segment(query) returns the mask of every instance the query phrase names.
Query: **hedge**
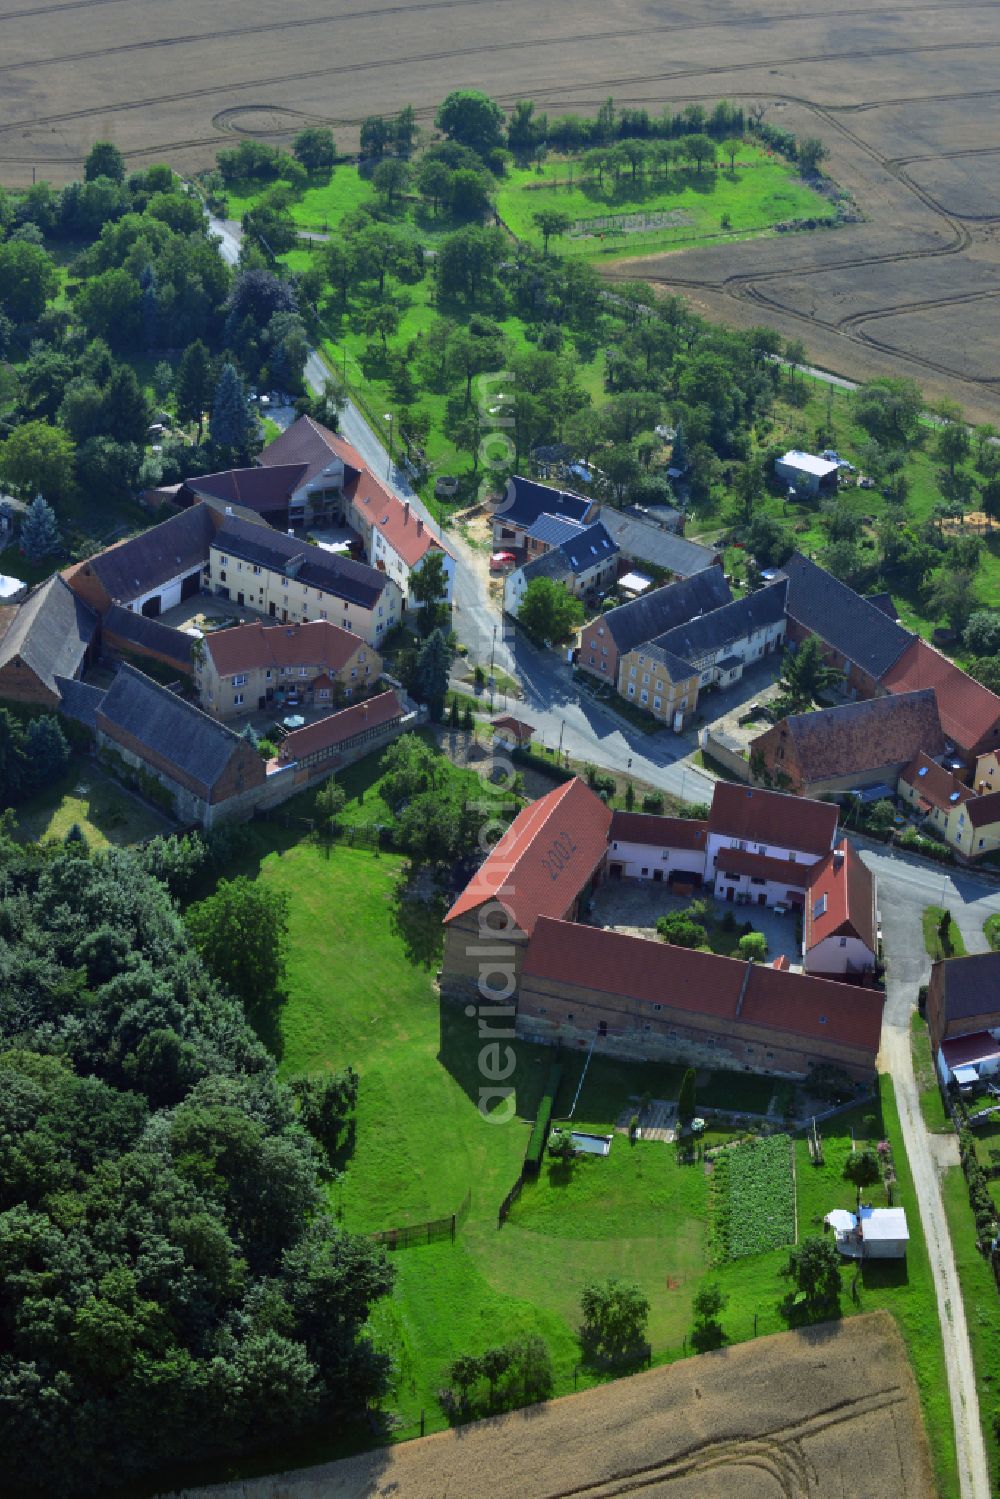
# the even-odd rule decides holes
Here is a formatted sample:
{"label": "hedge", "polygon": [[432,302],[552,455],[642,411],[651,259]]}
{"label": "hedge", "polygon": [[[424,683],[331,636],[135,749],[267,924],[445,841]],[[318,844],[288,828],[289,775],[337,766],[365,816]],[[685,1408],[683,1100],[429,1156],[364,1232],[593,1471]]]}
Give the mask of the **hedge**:
{"label": "hedge", "polygon": [[576,772],[565,768],[539,754],[534,754],[515,746],[509,751],[512,762],[529,766],[547,775],[558,783],[564,783],[576,778]]}
{"label": "hedge", "polygon": [[525,1174],[537,1175],[540,1169],[544,1152],[548,1139],[555,1100],[561,1078],[562,1068],[560,1063],[553,1063],[549,1070],[547,1079],[525,1155]]}

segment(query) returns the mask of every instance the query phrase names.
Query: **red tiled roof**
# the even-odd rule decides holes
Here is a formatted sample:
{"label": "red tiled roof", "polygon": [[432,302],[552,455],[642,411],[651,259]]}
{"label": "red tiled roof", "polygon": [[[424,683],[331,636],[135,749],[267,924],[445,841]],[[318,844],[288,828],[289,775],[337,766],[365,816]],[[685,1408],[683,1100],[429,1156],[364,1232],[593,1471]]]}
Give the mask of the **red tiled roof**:
{"label": "red tiled roof", "polygon": [[989,1031],[979,1031],[962,1036],[946,1039],[941,1044],[941,1051],[947,1066],[951,1069],[1000,1055],[1000,1045]]}
{"label": "red tiled roof", "polygon": [[918,637],[906,650],[882,678],[882,685],[894,694],[931,687],[935,690],[941,724],[947,736],[963,749],[970,749],[1000,723],[1000,698],[969,676],[951,661]]}
{"label": "red tiled roof", "polygon": [[830,851],[837,827],[838,809],[834,805],[734,783],[720,781],[715,783],[709,821],[709,832],[754,842],[774,844],[820,855]]}
{"label": "red tiled roof", "polygon": [[949,812],[953,806],[967,801],[975,795],[974,791],[957,778],[954,774],[935,762],[922,750],[901,773],[900,780],[913,788],[928,805]]}
{"label": "red tiled roof", "polygon": [[369,470],[365,469],[345,486],[345,493],[361,516],[381,534],[407,567],[412,568],[434,549],[448,552],[412,510],[408,502],[401,501],[387,490]]}
{"label": "red tiled roof", "polygon": [[537,923],[524,960],[522,975],[685,1011],[770,1028],[802,1037],[868,1050],[874,1060],[880,1041],[883,995],[826,980],[610,931],[542,917]]}
{"label": "red tiled roof", "polygon": [[[836,850],[811,868],[812,879],[806,905],[805,928],[805,944],[807,952],[827,938],[834,936],[857,936],[873,954],[876,950],[877,937],[874,898],[874,883],[871,873],[846,838],[838,845]],[[825,908],[819,915],[815,914],[825,895]]]}
{"label": "red tiled roof", "polygon": [[327,468],[334,457],[339,458],[347,467],[359,472],[365,470],[365,464],[355,449],[340,436],[308,416],[302,416],[263,449],[257,461],[264,467],[272,467],[304,463],[306,467],[305,481],[311,481]]}
{"label": "red tiled roof", "polygon": [[351,706],[288,734],[281,744],[278,759],[279,763],[286,764],[318,751],[338,745],[367,729],[381,727],[403,716],[404,710],[396,693],[390,689],[370,699]]}
{"label": "red tiled roof", "polygon": [[707,840],[708,822],[703,820],[678,818],[615,810],[612,817],[610,839],[656,847],[705,852]]}
{"label": "red tiled roof", "polygon": [[1000,790],[981,796],[972,798],[966,805],[965,809],[972,826],[977,829],[1000,821]]}
{"label": "red tiled roof", "polygon": [[186,480],[187,487],[194,494],[240,505],[256,512],[273,511],[287,506],[292,493],[303,480],[307,472],[306,464],[283,464],[278,465],[223,471]]}
{"label": "red tiled roof", "polygon": [[[371,649],[362,638],[328,621],[316,620],[293,625],[266,625],[257,621],[214,632],[204,638],[204,648],[222,677],[250,669],[313,666],[335,672],[344,667],[359,649]],[[372,650],[373,661],[379,659]]]}
{"label": "red tiled roof", "polygon": [[522,742],[530,741],[534,733],[533,726],[506,713],[491,720],[494,728],[506,729]]}
{"label": "red tiled roof", "polygon": [[729,849],[720,849],[714,860],[715,868],[724,873],[759,877],[797,889],[804,890],[812,877],[812,866],[795,861],[757,854],[749,850]]}
{"label": "red tiled roof", "polygon": [[611,811],[578,776],[522,809],[445,917],[446,924],[492,899],[500,900],[520,930],[530,935],[540,916],[561,917],[568,911],[606,854]]}

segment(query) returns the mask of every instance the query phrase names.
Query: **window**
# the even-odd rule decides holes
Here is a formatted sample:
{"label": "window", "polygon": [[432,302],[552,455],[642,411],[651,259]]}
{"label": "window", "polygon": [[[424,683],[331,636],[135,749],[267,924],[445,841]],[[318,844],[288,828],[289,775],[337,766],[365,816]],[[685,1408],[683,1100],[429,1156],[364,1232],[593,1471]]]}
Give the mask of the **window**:
{"label": "window", "polygon": [[841,937],[839,942],[840,948],[846,948],[847,944],[847,937]]}
{"label": "window", "polygon": [[260,576],[262,571],[260,566],[254,565],[252,570],[254,576]]}
{"label": "window", "polygon": [[598,1024],[598,1036],[606,1036],[608,1028],[607,1026],[607,1022],[602,1020]]}
{"label": "window", "polygon": [[641,873],[643,877],[648,877],[649,873],[648,867],[646,868],[642,868]]}
{"label": "window", "polygon": [[640,700],[644,703],[648,702],[649,695],[647,690],[643,688],[640,693]]}
{"label": "window", "polygon": [[309,668],[304,666],[299,668],[299,674],[300,678],[306,678],[309,672]]}
{"label": "window", "polygon": [[658,696],[654,696],[653,703],[654,709],[658,710],[661,709],[662,703],[662,699]]}
{"label": "window", "polygon": [[233,686],[236,687],[246,685],[247,681],[247,674],[236,674],[233,678]]}
{"label": "window", "polygon": [[637,674],[635,666],[631,666],[629,674],[631,679],[635,679]]}
{"label": "window", "polygon": [[537,1013],[540,1015],[547,1015],[547,1007],[540,1006]]}
{"label": "window", "polygon": [[265,676],[266,680],[271,680],[273,674],[271,669],[266,669]]}
{"label": "window", "polygon": [[319,698],[324,700],[330,698],[330,690],[327,688],[321,688],[318,692]]}
{"label": "window", "polygon": [[757,844],[757,851],[759,854],[766,855],[767,851],[767,846],[762,844]]}
{"label": "window", "polygon": [[221,569],[220,574],[220,581],[225,583],[227,579],[227,575],[225,571]]}
{"label": "window", "polygon": [[676,1029],[669,1029],[667,1035],[668,1033],[668,1039],[672,1039],[676,1040],[678,1034]]}
{"label": "window", "polygon": [[321,610],[319,616],[320,620],[327,620],[328,616],[326,610]]}
{"label": "window", "polygon": [[357,670],[354,668],[352,668],[351,673],[351,679],[355,679],[357,675]]}
{"label": "window", "polygon": [[222,554],[219,559],[222,566],[228,565],[228,556]]}
{"label": "window", "polygon": [[663,684],[662,680],[657,680],[655,684],[656,690],[661,693],[663,689]]}
{"label": "window", "polygon": [[568,1013],[565,1019],[569,1022],[572,1022],[574,1019],[574,1013]]}
{"label": "window", "polygon": [[642,682],[644,686],[648,686],[650,681],[650,675],[648,672],[643,674],[642,678]]}
{"label": "window", "polygon": [[760,876],[751,876],[750,881],[751,885],[762,886],[766,884],[765,878]]}
{"label": "window", "polygon": [[242,563],[241,561],[237,561],[237,571],[240,572],[242,571]]}
{"label": "window", "polygon": [[618,841],[613,841],[612,845],[613,851],[617,851],[619,847]]}
{"label": "window", "polygon": [[797,859],[797,853],[793,850],[788,852],[788,859],[790,863],[795,863]]}
{"label": "window", "polygon": [[628,694],[631,698],[635,696],[635,688],[634,684],[630,683],[628,685]]}
{"label": "window", "polygon": [[239,706],[243,705],[244,701],[244,695],[238,692],[234,694],[234,705]]}
{"label": "window", "polygon": [[605,633],[605,629],[602,625],[597,630],[598,636],[603,636]]}
{"label": "window", "polygon": [[[601,651],[602,655],[606,655],[607,653],[607,648],[606,644],[601,646]],[[992,769],[990,772],[991,776],[993,774]]]}
{"label": "window", "polygon": [[[651,1024],[647,1022],[642,1025],[643,1032],[651,1032]],[[606,1034],[606,1030],[600,1034]]]}
{"label": "window", "polygon": [[281,582],[283,588],[287,590],[288,586],[289,586],[287,577],[282,577]]}
{"label": "window", "polygon": [[769,1061],[773,1061],[774,1057],[774,1053],[771,1051],[765,1051],[765,1059]]}
{"label": "window", "polygon": [[658,1003],[654,1003],[653,1008],[655,1012],[662,1012],[662,1004]]}
{"label": "window", "polygon": [[824,892],[814,903],[813,910],[813,920],[818,919],[824,915],[827,909],[827,897]]}
{"label": "window", "polygon": [[592,653],[589,658],[589,663],[591,666],[595,665],[595,657]]}

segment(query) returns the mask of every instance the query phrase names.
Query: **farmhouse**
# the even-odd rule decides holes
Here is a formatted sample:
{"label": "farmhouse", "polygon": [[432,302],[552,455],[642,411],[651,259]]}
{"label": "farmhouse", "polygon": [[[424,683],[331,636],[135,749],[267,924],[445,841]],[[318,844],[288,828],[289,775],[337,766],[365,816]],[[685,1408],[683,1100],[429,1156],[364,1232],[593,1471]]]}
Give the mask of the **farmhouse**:
{"label": "farmhouse", "polygon": [[212,592],[284,623],[326,619],[362,637],[370,645],[377,645],[385,634],[401,621],[402,591],[387,574],[261,526],[226,516],[223,524],[211,541],[206,578]]}
{"label": "farmhouse", "polygon": [[812,633],[823,643],[825,660],[843,673],[846,691],[853,697],[877,696],[883,679],[915,638],[875,604],[865,599],[802,554],[796,554],[781,568],[788,581],[787,606],[789,642],[799,642]]}
{"label": "farmhouse", "polygon": [[630,565],[652,568],[660,575],[675,579],[683,579],[719,563],[722,557],[718,551],[693,542],[640,518],[609,506],[601,506],[600,519],[624,560]]}
{"label": "farmhouse", "polygon": [[535,732],[533,726],[508,714],[496,716],[492,721],[494,743],[507,749],[522,748],[529,745]]}
{"label": "farmhouse", "polygon": [[705,877],[708,821],[658,816],[631,812],[615,811],[612,816],[608,860],[608,874],[611,879],[632,878],[700,887]]}
{"label": "farmhouse", "polygon": [[495,548],[511,550],[526,547],[527,529],[535,525],[543,514],[572,520],[582,524],[588,524],[597,518],[599,507],[595,502],[580,496],[515,475],[508,483],[504,497],[496,506],[493,513],[493,540]]}
{"label": "farmhouse", "polygon": [[803,936],[803,965],[806,972],[816,975],[861,981],[875,970],[878,947],[878,925],[874,877],[846,838],[817,864],[811,866]]}
{"label": "farmhouse", "polygon": [[265,766],[252,745],[128,664],[123,664],[95,710],[95,726],[98,757],[120,771],[126,779],[135,778],[143,791],[154,780],[167,792],[174,815],[182,822],[198,822],[207,829],[224,819],[247,817],[261,798],[266,782]]}
{"label": "farmhouse", "polygon": [[575,778],[522,809],[445,916],[445,939],[442,966],[442,989],[452,993],[477,992],[484,966],[496,957],[498,947],[509,954],[516,978],[527,942],[540,915],[573,920],[588,891],[598,882],[607,851],[612,813],[581,779]]}
{"label": "farmhouse", "polygon": [[835,493],[837,488],[838,463],[798,450],[790,450],[775,461],[775,474],[787,484],[795,488],[796,493],[812,496]]}
{"label": "farmhouse", "polygon": [[[288,493],[286,525],[295,528],[346,520],[345,507],[345,490],[349,480],[365,471],[365,464],[355,449],[341,437],[310,417],[304,415],[265,447],[257,461],[262,468],[287,470],[295,467],[300,471]],[[283,486],[288,482],[288,475],[283,473],[278,483]]]}
{"label": "farmhouse", "polygon": [[208,635],[201,644],[194,675],[202,708],[215,718],[226,719],[265,709],[272,703],[331,708],[352,697],[367,695],[383,670],[381,656],[360,637],[323,619],[302,624],[265,626],[260,620]]}
{"label": "farmhouse", "polygon": [[946,747],[934,692],[930,689],[898,696],[866,699],[819,711],[788,716],[750,741],[750,767],[755,780],[767,779],[794,793],[815,796],[888,783],[894,785],[906,765],[924,749],[931,755],[943,754]]}
{"label": "farmhouse", "polygon": [[294,494],[301,485],[307,472],[306,464],[300,463],[230,470],[189,478],[184,483],[179,501],[190,497],[191,503],[201,500],[217,508],[238,507],[245,517],[251,512],[272,527],[283,530],[289,528]]}
{"label": "farmhouse", "polygon": [[115,603],[128,609],[153,618],[201,591],[203,570],[221,517],[208,505],[198,504],[173,516],[150,529],[65,570],[63,576],[75,593],[102,616]]}
{"label": "farmhouse", "polygon": [[750,1069],[803,1078],[813,1066],[832,1061],[857,1079],[870,1079],[879,1045],[883,999],[878,993],[770,967],[541,916],[535,923],[523,963],[518,1000],[517,1030],[528,1039],[577,1046],[597,1041],[600,1051],[628,1058],[682,1058],[696,1064]]}
{"label": "farmhouse", "polygon": [[824,1223],[834,1230],[836,1248],[842,1254],[853,1259],[901,1259],[905,1257],[909,1235],[904,1208],[874,1208],[862,1205],[857,1215],[845,1210],[833,1210],[825,1216]]}
{"label": "farmhouse", "polygon": [[698,616],[732,602],[732,594],[721,568],[711,566],[682,581],[653,590],[598,617],[583,628],[578,658],[580,668],[617,687],[619,683],[621,658],[633,649]]}
{"label": "farmhouse", "polygon": [[1000,698],[972,678],[921,639],[915,638],[882,678],[882,689],[894,694],[933,689],[936,697],[941,724],[947,738],[971,760],[998,747],[1000,743]]}
{"label": "farmhouse", "polygon": [[504,581],[504,611],[516,618],[528,586],[534,578],[547,577],[561,584],[577,598],[584,598],[614,581],[617,568],[617,549],[602,524],[598,522],[588,526],[576,528],[572,536],[536,555],[532,560],[512,569]]}
{"label": "farmhouse", "polygon": [[60,575],[56,574],[37,587],[18,607],[0,610],[0,699],[55,708],[60,702],[59,679],[73,679],[81,676],[93,656],[99,622],[96,613],[73,593]]}
{"label": "farmhouse", "polygon": [[745,666],[764,657],[779,647],[785,632],[784,580],[680,624],[654,639],[620,655],[618,690],[621,695],[634,700],[679,732],[696,709],[700,691],[707,686],[730,686],[741,678]]}
{"label": "farmhouse", "polygon": [[403,607],[423,608],[423,604],[410,598],[412,578],[432,555],[442,556],[445,592],[441,602],[451,605],[455,564],[452,553],[429,531],[422,519],[411,513],[410,502],[394,495],[366,468],[348,482],[345,489],[346,521],[362,535],[369,564],[386,573],[401,591]]}
{"label": "farmhouse", "polygon": [[1000,953],[988,953],[936,961],[932,966],[928,988],[926,1012],[931,1045],[943,1082],[975,1082],[1000,1071]]}
{"label": "farmhouse", "polygon": [[758,904],[786,903],[799,907],[804,906],[804,892],[810,881],[810,868],[833,850],[839,811],[834,805],[719,781],[715,784],[709,819],[705,879],[715,882],[715,894],[729,901],[745,895]]}
{"label": "farmhouse", "polygon": [[288,734],[281,745],[274,767],[295,769],[295,786],[324,777],[390,742],[414,723],[415,715],[407,712],[395,691],[388,690],[364,702],[358,703]]}

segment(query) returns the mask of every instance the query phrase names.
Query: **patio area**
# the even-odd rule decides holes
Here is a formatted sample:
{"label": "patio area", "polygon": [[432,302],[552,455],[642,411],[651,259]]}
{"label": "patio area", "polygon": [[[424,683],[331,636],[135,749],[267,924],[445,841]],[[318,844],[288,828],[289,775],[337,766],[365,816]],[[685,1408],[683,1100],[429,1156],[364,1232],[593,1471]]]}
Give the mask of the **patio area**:
{"label": "patio area", "polygon": [[[671,895],[665,884],[633,880],[616,880],[603,883],[591,897],[585,919],[592,925],[658,941],[655,924],[658,917],[669,914],[688,912],[692,898]],[[702,892],[699,898],[707,901],[709,941],[713,951],[734,956],[740,928],[746,921],[765,936],[768,946],[767,961],[772,962],[779,956],[784,955],[793,969],[801,969],[802,956],[795,913],[782,915],[770,908],[719,902],[712,895]],[[737,930],[727,931],[720,928],[726,914],[734,918]]]}

